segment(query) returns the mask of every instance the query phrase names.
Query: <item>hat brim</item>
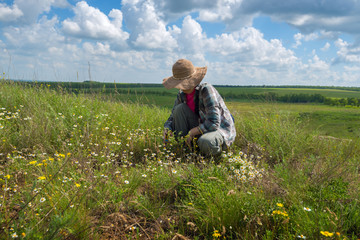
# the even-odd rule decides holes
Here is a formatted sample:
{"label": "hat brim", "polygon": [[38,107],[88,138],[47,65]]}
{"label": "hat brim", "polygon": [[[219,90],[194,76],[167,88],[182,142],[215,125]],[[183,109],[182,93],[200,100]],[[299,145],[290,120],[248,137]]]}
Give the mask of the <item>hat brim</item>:
{"label": "hat brim", "polygon": [[163,79],[163,83],[162,83],[166,89],[170,89],[175,88],[182,90],[189,90],[196,87],[203,79],[205,76],[207,71],[207,67],[203,67],[195,67],[195,71],[192,75],[187,78],[183,79],[177,79],[172,76],[167,78]]}

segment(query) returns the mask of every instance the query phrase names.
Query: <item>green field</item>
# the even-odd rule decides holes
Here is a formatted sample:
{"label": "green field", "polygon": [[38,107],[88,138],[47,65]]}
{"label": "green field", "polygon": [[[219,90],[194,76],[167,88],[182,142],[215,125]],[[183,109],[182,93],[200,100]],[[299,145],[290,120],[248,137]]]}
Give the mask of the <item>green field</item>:
{"label": "green field", "polygon": [[316,104],[289,104],[269,102],[226,102],[234,116],[237,133],[236,140],[232,147],[220,157],[204,157],[183,147],[183,143],[171,138],[169,144],[164,145],[162,138],[163,123],[168,118],[175,95],[140,94],[107,92],[98,88],[84,93],[71,91],[67,89],[38,84],[27,85],[1,80],[0,85],[0,227],[0,238],[41,239],[272,239],[345,239],[356,240],[360,238],[360,187],[359,168],[360,143],[358,128],[359,107],[335,107]]}

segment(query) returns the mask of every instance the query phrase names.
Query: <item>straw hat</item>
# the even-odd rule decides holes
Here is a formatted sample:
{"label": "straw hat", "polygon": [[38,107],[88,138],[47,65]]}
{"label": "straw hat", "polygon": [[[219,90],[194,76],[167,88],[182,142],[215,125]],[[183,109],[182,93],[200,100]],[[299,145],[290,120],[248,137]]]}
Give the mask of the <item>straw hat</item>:
{"label": "straw hat", "polygon": [[172,68],[173,76],[163,79],[163,84],[165,88],[169,89],[173,88],[177,88],[183,90],[189,90],[196,87],[203,79],[207,71],[207,67],[194,67],[191,61],[184,59],[179,59],[173,66]]}

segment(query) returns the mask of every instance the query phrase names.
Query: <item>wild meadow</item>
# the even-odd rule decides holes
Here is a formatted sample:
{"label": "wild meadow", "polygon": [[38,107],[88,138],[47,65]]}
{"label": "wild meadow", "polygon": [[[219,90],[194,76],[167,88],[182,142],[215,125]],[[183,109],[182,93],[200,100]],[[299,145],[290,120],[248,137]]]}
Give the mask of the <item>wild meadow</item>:
{"label": "wild meadow", "polygon": [[162,139],[163,124],[170,112],[168,108],[123,102],[96,94],[74,94],[58,89],[51,89],[47,84],[28,86],[19,84],[3,79],[0,84],[0,239],[241,239],[360,239],[360,137],[346,138],[324,136],[308,128],[309,121],[288,112],[275,109],[265,112],[261,108],[243,112],[238,105],[229,104],[235,118],[237,137],[234,145],[219,157],[206,158],[184,147],[183,143],[171,139],[165,144]]}

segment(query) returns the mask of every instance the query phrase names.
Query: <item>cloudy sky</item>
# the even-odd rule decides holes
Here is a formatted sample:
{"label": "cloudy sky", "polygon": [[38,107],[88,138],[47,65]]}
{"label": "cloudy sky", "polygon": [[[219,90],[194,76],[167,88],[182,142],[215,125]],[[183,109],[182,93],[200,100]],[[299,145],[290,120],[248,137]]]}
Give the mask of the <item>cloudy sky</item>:
{"label": "cloudy sky", "polygon": [[103,82],[112,82],[161,83],[163,78],[170,76],[173,63],[180,58],[186,58],[192,61],[195,66],[208,66],[208,72],[204,80],[213,84],[244,85],[307,85],[360,86],[360,0],[160,0],[89,0],[85,1],[69,0],[0,0],[0,69],[8,78],[25,80],[76,81],[93,80]]}

